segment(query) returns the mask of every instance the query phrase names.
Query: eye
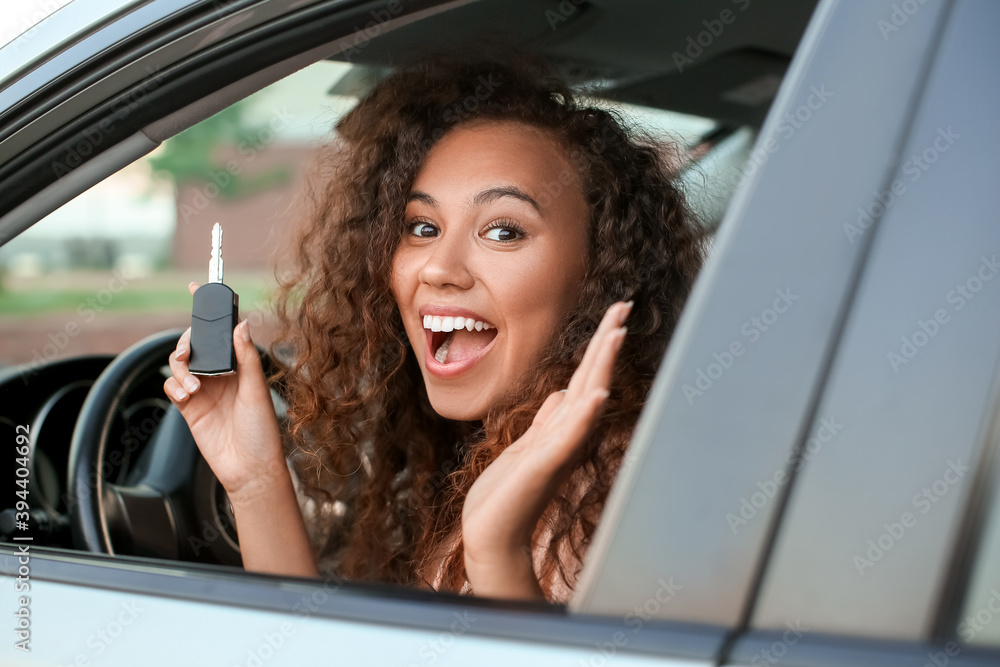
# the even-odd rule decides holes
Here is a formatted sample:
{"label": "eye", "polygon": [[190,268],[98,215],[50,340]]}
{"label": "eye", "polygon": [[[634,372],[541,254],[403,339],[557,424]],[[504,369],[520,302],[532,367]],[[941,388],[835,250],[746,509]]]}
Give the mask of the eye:
{"label": "eye", "polygon": [[423,238],[431,238],[438,235],[438,229],[432,224],[425,221],[413,221],[409,227],[409,233],[415,236]]}
{"label": "eye", "polygon": [[491,223],[486,230],[485,237],[492,240],[504,243],[512,242],[524,236],[525,232],[521,227],[512,221],[508,220],[502,220]]}

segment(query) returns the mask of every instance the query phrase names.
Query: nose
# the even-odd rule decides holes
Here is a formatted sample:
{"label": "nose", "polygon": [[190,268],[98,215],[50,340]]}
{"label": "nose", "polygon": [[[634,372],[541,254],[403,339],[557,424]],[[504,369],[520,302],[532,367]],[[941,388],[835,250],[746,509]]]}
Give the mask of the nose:
{"label": "nose", "polygon": [[418,277],[421,282],[437,288],[446,288],[451,286],[463,289],[470,289],[476,280],[470,270],[471,248],[461,234],[457,233],[448,234],[443,232],[434,242],[426,247],[427,253],[426,260],[421,267]]}

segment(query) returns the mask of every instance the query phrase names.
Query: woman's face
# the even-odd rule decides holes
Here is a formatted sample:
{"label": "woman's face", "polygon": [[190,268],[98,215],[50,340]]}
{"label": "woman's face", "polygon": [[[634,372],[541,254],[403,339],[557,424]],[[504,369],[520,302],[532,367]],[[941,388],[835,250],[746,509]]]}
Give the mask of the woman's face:
{"label": "woman's face", "polygon": [[477,121],[452,129],[432,147],[412,186],[405,212],[406,231],[393,258],[392,289],[409,339],[421,369],[432,408],[443,417],[458,420],[480,420],[512,384],[533,367],[541,350],[552,340],[561,319],[577,302],[587,263],[589,212],[576,174],[558,143],[544,131],[518,123]]}

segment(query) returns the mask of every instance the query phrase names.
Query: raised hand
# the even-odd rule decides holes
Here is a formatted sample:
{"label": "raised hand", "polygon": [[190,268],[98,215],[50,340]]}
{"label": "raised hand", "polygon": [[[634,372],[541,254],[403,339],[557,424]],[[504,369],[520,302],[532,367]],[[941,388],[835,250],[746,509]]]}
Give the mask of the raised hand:
{"label": "raised hand", "polygon": [[[287,474],[281,444],[279,426],[259,355],[250,337],[248,323],[244,321],[235,327],[233,337],[238,369],[236,374],[223,376],[194,376],[188,370],[190,352],[190,327],[184,332],[168,361],[173,375],[164,382],[164,391],[185,419],[200,450],[232,500],[259,490],[258,486],[277,475]],[[199,285],[192,281],[188,290],[193,294]]]}
{"label": "raised hand", "polygon": [[614,363],[627,331],[623,325],[633,303],[616,302],[605,314],[567,388],[548,396],[525,434],[501,453],[483,472],[470,489],[463,507],[462,526],[466,570],[473,590],[477,595],[508,598],[542,597],[542,592],[526,554],[539,517],[573,467],[583,443],[603,411]]}
{"label": "raised hand", "polygon": [[[249,570],[296,576],[318,576],[318,571],[282,448],[279,426],[259,355],[250,337],[247,321],[234,327],[233,340],[238,370],[234,375],[197,377],[189,373],[190,328],[181,336],[168,361],[173,375],[164,382],[164,391],[184,417],[201,452],[228,494],[233,508],[244,567]],[[188,289],[192,294],[200,285],[191,282]]]}

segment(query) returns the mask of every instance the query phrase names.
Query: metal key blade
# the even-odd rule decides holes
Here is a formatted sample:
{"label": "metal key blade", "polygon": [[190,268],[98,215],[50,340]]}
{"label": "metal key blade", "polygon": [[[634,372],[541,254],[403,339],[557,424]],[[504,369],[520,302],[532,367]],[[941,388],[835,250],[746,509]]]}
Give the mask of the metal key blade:
{"label": "metal key blade", "polygon": [[209,269],[209,282],[218,283],[223,283],[222,235],[222,228],[220,223],[216,222],[213,227],[212,232],[212,248]]}

